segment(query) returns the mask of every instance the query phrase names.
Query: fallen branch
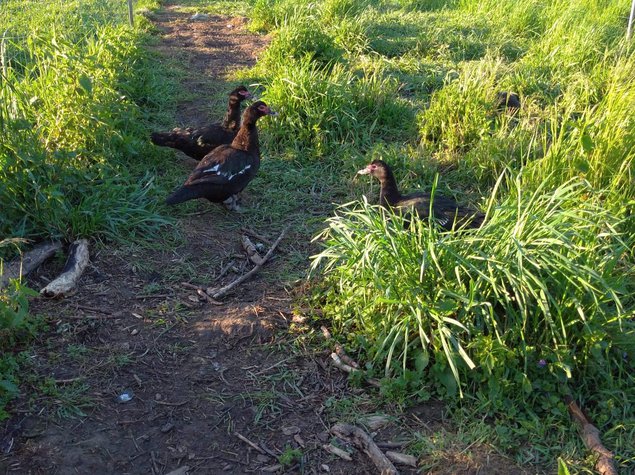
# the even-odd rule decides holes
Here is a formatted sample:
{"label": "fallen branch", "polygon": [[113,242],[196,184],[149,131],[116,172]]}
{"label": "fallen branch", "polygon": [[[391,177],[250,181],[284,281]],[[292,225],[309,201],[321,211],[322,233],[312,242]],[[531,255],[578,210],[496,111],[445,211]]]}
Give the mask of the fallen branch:
{"label": "fallen branch", "polygon": [[[341,357],[337,353],[333,352],[330,356],[332,360],[333,365],[345,372],[349,374],[358,371],[362,371],[357,368],[351,366],[342,361]],[[367,378],[366,381],[371,385],[378,388],[382,385],[378,380],[371,378]]]}
{"label": "fallen branch", "polygon": [[254,266],[251,270],[229,284],[217,290],[213,289],[207,289],[207,293],[212,298],[216,300],[222,298],[234,288],[251,277],[258,272],[269,259],[279,244],[286,234],[290,226],[287,226],[281,233],[277,239],[272,245],[268,251],[262,259],[262,263]]}
{"label": "fallen branch", "polygon": [[414,456],[392,451],[386,451],[386,457],[393,462],[397,464],[405,465],[416,468],[417,464],[417,460]]}
{"label": "fallen branch", "polygon": [[11,279],[18,279],[27,275],[38,267],[62,247],[62,243],[55,241],[47,241],[37,245],[29,251],[21,258],[13,261],[4,267],[3,273],[0,277],[0,289],[6,287]]}
{"label": "fallen branch", "polygon": [[595,466],[600,475],[618,475],[617,469],[615,468],[613,456],[612,452],[605,448],[600,439],[600,431],[591,422],[571,396],[565,396],[564,400],[571,416],[579,425],[580,429],[580,435],[586,447],[599,456]]}
{"label": "fallen branch", "polygon": [[342,449],[339,448],[331,444],[326,444],[321,447],[326,451],[343,459],[344,460],[348,461],[352,461],[352,458],[350,454]]}
{"label": "fallen branch", "polygon": [[364,452],[371,460],[378,469],[382,475],[396,475],[398,472],[393,464],[383,453],[368,434],[360,428],[350,424],[341,423],[337,423],[329,430],[333,435],[351,443]]}
{"label": "fallen branch", "polygon": [[[335,352],[342,362],[351,367],[359,370],[359,364],[349,356],[347,354],[343,348],[342,345],[336,342],[334,346],[335,348]],[[323,325],[321,329],[323,335],[326,340],[330,340],[332,337],[331,333],[328,328]]]}
{"label": "fallen branch", "polygon": [[235,434],[239,439],[247,444],[263,455],[268,455],[262,448],[239,433],[238,432],[234,432],[234,436]]}
{"label": "fallen branch", "polygon": [[75,291],[77,283],[89,262],[88,240],[83,239],[75,241],[70,247],[68,258],[61,274],[40,291],[40,294],[49,298],[57,298],[66,296],[71,294]]}
{"label": "fallen branch", "polygon": [[243,248],[247,254],[248,258],[256,265],[262,265],[263,258],[260,255],[256,247],[250,239],[244,234],[241,238],[241,243]]}
{"label": "fallen branch", "polygon": [[272,245],[272,241],[271,240],[267,238],[248,228],[241,228],[241,231],[249,235],[270,246]]}

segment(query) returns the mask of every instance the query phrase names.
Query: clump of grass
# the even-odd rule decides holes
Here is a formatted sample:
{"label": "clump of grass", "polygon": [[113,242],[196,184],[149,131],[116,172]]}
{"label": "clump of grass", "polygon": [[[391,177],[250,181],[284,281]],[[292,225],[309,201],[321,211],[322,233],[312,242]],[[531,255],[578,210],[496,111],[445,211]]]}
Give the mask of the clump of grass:
{"label": "clump of grass", "polygon": [[532,399],[546,391],[558,391],[559,384],[572,380],[619,378],[625,352],[632,354],[635,348],[618,335],[635,331],[628,317],[634,305],[632,294],[633,270],[624,261],[633,245],[633,235],[617,232],[622,220],[589,199],[592,190],[582,182],[569,182],[552,191],[542,188],[530,193],[525,192],[522,178],[508,180],[509,194],[498,207],[490,199],[487,224],[475,231],[444,233],[417,219],[410,231],[403,231],[403,220],[363,204],[344,208],[328,221],[328,227],[320,236],[326,248],[314,258],[313,268],[320,269],[327,282],[320,287],[327,314],[342,333],[359,335],[365,342],[368,357],[385,376],[400,376],[412,379],[414,391],[431,391],[443,397],[482,391],[488,398],[487,411],[499,411],[508,399]]}
{"label": "clump of grass", "polygon": [[388,140],[407,140],[414,132],[412,119],[415,115],[408,103],[398,97],[399,84],[393,79],[374,71],[358,74],[337,63],[329,71],[317,66],[308,58],[299,61],[287,63],[283,71],[273,71],[261,80],[266,89],[262,98],[277,107],[281,114],[275,126],[266,126],[268,143],[282,149],[289,147],[297,150],[309,148],[318,157],[351,142],[358,144],[369,144],[378,137]]}
{"label": "clump of grass", "polygon": [[[35,238],[49,236],[69,238],[102,235],[120,238],[136,226],[148,233],[166,222],[158,213],[153,182],[145,173],[140,158],[147,153],[145,119],[140,106],[159,109],[164,102],[166,80],[158,80],[150,72],[155,66],[141,44],[144,40],[143,26],[135,31],[127,26],[124,5],[110,13],[104,3],[87,0],[74,9],[56,4],[44,9],[41,16],[29,16],[30,6],[18,7],[18,2],[9,2],[8,8],[14,10],[14,16],[2,26],[12,32],[3,39],[0,121],[0,184],[0,199],[5,203],[0,221],[0,234]],[[40,28],[39,21],[43,16],[50,22],[47,29]],[[159,155],[150,148],[150,153],[155,159]]]}

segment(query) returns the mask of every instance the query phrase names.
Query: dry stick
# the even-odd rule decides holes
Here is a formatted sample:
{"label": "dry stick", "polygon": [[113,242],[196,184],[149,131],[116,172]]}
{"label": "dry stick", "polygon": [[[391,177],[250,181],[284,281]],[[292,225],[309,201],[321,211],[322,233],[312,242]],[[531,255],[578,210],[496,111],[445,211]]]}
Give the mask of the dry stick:
{"label": "dry stick", "polygon": [[[343,362],[336,352],[330,354],[334,366],[338,368],[347,373],[352,373],[360,370],[349,365]],[[377,380],[372,378],[367,378],[366,381],[371,385],[375,387],[380,387],[381,383]]]}
{"label": "dry stick", "polygon": [[345,460],[348,461],[352,461],[352,459],[351,455],[347,452],[331,444],[326,444],[322,446],[324,450]]}
{"label": "dry stick", "polygon": [[386,451],[386,457],[393,462],[399,464],[411,466],[416,468],[417,464],[417,460],[414,456],[392,451]]}
{"label": "dry stick", "polygon": [[272,245],[272,241],[267,238],[248,228],[241,228],[241,231],[249,235],[270,246]]}
{"label": "dry stick", "polygon": [[233,433],[242,441],[246,443],[253,448],[263,455],[268,455],[262,448],[237,432]]}
{"label": "dry stick", "polygon": [[67,260],[61,274],[40,291],[41,295],[48,298],[57,298],[66,296],[74,292],[78,281],[83,273],[89,262],[88,240],[84,239],[75,241],[70,247]]}
{"label": "dry stick", "polygon": [[108,315],[112,315],[113,313],[109,310],[79,304],[75,304],[75,308],[78,309],[94,312],[101,313]]}
{"label": "dry stick", "polygon": [[341,423],[337,423],[329,430],[333,435],[351,443],[367,454],[367,455],[378,469],[382,475],[396,475],[398,472],[393,464],[383,453],[368,434],[360,428],[350,424]]}
{"label": "dry stick", "polygon": [[[344,364],[349,366],[355,369],[359,369],[359,364],[348,355],[340,344],[336,342],[334,346],[335,346],[335,353]],[[320,327],[323,335],[326,340],[330,340],[332,337],[331,332],[324,325]],[[343,368],[340,368],[347,372],[351,372]]]}
{"label": "dry stick", "polygon": [[580,435],[586,447],[599,456],[595,466],[600,475],[618,475],[617,469],[615,468],[613,456],[612,452],[605,448],[600,439],[600,432],[590,421],[573,399],[569,396],[565,396],[564,400],[573,419],[579,424],[581,432]]}
{"label": "dry stick", "polygon": [[289,229],[288,225],[281,233],[280,235],[270,248],[263,258],[261,264],[255,266],[248,272],[229,284],[216,291],[209,292],[209,288],[207,292],[214,299],[218,299],[223,297],[235,287],[245,281],[258,272],[263,265],[267,262]]}
{"label": "dry stick", "polygon": [[18,279],[27,275],[38,267],[47,259],[53,255],[56,251],[60,250],[62,246],[60,242],[47,241],[37,245],[31,250],[24,254],[24,257],[20,260],[13,261],[4,267],[2,275],[0,277],[0,290],[8,285],[10,279]]}
{"label": "dry stick", "polygon": [[244,234],[241,238],[241,243],[243,248],[247,254],[248,258],[256,265],[262,265],[262,258],[259,253],[252,241]]}

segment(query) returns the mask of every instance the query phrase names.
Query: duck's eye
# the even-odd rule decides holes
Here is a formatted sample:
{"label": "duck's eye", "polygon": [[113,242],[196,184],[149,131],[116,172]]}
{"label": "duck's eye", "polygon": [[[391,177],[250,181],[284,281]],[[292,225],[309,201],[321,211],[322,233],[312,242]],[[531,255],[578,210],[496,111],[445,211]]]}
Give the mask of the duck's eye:
{"label": "duck's eye", "polygon": [[262,105],[258,107],[259,110],[263,112],[267,112],[267,107]]}

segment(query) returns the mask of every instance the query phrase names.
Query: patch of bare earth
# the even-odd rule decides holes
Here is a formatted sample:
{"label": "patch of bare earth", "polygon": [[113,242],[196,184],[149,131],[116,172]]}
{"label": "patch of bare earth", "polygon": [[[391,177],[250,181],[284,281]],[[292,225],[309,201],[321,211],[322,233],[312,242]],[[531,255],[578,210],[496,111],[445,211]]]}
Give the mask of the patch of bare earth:
{"label": "patch of bare earth", "polygon": [[[323,445],[333,441],[327,430],[336,420],[329,420],[328,407],[344,396],[358,397],[371,390],[349,388],[345,375],[329,364],[328,352],[315,353],[292,336],[292,298],[281,283],[280,262],[285,259],[285,247],[298,238],[291,232],[264,271],[216,306],[200,299],[195,290],[182,283],[216,287],[232,280],[250,267],[240,247],[240,217],[227,214],[221,209],[202,202],[205,214],[182,219],[178,225],[186,240],[179,246],[157,244],[154,250],[110,246],[93,252],[92,263],[75,295],[62,301],[34,300],[31,311],[44,317],[50,326],[27,358],[37,376],[22,387],[22,397],[10,408],[14,416],[0,427],[0,474],[165,474],[187,466],[180,473],[321,473],[352,474],[377,473],[364,454],[339,441],[341,447],[352,452],[352,461],[345,461],[323,450]],[[195,126],[208,119],[199,104],[206,104],[210,85],[223,86],[223,75],[235,68],[251,65],[266,42],[264,38],[247,33],[241,20],[213,16],[204,21],[190,21],[170,6],[155,17],[163,36],[159,50],[167,56],[187,58],[189,74],[182,82],[199,99],[180,105],[178,121]],[[442,407],[431,407],[396,417],[375,435],[376,442],[399,442],[414,431],[429,433],[441,419]],[[505,460],[485,451],[472,458],[454,456],[447,466],[436,464],[433,473],[516,473]],[[59,261],[45,265],[31,279],[31,285],[38,289],[59,272],[63,263]],[[272,242],[279,230],[258,230]],[[125,403],[116,398],[125,394],[131,399]],[[400,473],[414,472],[400,465]],[[346,414],[350,421],[358,414]]]}

